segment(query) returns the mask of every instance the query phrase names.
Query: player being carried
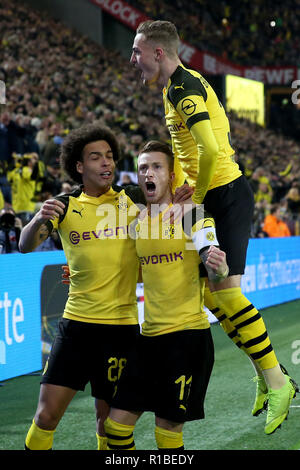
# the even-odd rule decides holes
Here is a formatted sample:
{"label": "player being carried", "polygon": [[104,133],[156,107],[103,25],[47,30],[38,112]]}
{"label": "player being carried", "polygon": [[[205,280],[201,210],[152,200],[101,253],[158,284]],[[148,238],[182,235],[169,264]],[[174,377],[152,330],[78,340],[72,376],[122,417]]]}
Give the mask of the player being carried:
{"label": "player being carried", "polygon": [[[234,152],[230,139],[230,126],[223,107],[212,88],[200,73],[185,67],[178,56],[179,38],[175,25],[167,21],[153,21],[149,20],[138,26],[132,49],[131,63],[141,70],[144,84],[162,91],[167,126],[171,134],[172,146],[175,157],[173,190],[185,181],[194,189],[193,200],[195,204],[202,204],[215,220],[217,237],[221,248],[226,253],[230,276],[222,283],[209,282],[205,294],[205,305],[216,315],[225,331],[238,347],[242,348],[252,361],[257,374],[257,392],[252,414],[256,416],[268,405],[265,433],[270,434],[276,430],[288,415],[290,403],[296,392],[297,385],[280,366],[272,346],[263,320],[257,309],[241,292],[241,277],[244,271],[254,205],[253,195],[246,178],[242,175],[234,158]],[[201,239],[196,231],[193,235],[193,241],[199,251]]]}

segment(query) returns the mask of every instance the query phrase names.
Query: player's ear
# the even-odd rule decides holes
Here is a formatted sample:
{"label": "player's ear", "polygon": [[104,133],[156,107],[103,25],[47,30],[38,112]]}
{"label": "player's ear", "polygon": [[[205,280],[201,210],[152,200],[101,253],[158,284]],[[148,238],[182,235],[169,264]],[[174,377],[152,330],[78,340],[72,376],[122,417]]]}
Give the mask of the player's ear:
{"label": "player's ear", "polygon": [[175,172],[171,171],[173,172],[170,172],[170,180],[173,184],[173,182],[175,178]]}
{"label": "player's ear", "polygon": [[155,60],[158,61],[161,59],[164,54],[164,52],[162,48],[158,47],[155,50]]}
{"label": "player's ear", "polygon": [[76,169],[78,173],[82,174],[83,172],[83,162],[81,161],[77,161],[76,165]]}

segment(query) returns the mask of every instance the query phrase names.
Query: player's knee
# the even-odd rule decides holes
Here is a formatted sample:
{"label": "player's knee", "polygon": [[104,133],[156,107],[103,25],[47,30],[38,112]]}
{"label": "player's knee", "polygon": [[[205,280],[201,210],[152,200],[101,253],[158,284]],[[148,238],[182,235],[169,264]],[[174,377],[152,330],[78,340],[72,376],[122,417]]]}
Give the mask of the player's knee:
{"label": "player's knee", "polygon": [[55,410],[51,410],[46,407],[43,407],[39,406],[34,418],[36,425],[42,429],[48,430],[52,430],[56,429],[60,419],[60,414]]}

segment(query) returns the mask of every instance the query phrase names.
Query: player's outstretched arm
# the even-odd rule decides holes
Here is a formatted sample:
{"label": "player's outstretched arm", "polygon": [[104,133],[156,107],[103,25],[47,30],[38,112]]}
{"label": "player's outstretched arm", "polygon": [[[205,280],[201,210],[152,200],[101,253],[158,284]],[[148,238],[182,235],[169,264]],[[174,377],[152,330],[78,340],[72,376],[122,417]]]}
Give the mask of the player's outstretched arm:
{"label": "player's outstretched arm", "polygon": [[196,123],[190,130],[191,134],[197,145],[199,160],[198,173],[195,190],[192,198],[194,202],[200,204],[202,203],[214,174],[216,166],[219,147],[215,137],[209,120],[204,120]]}
{"label": "player's outstretched arm", "polygon": [[33,218],[22,230],[19,242],[19,248],[20,252],[25,253],[31,252],[45,240],[46,240],[49,235],[49,230],[46,224],[49,220],[53,220],[63,214],[65,205],[61,201],[54,199],[49,199],[43,203],[41,209],[37,212]]}
{"label": "player's outstretched arm", "polygon": [[217,246],[211,245],[211,246],[201,251],[200,255],[201,259],[205,266],[208,273],[209,280],[215,283],[220,282],[227,278],[229,270],[226,260],[226,253],[218,248]]}

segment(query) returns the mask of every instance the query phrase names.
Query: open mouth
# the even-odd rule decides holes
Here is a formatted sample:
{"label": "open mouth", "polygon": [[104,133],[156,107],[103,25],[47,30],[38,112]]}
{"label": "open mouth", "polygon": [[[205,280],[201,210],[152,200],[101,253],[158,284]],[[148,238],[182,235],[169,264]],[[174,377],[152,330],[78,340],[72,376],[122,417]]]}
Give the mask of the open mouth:
{"label": "open mouth", "polygon": [[107,172],[100,173],[100,176],[105,179],[107,179],[111,177],[112,173],[109,171],[105,171]]}
{"label": "open mouth", "polygon": [[151,195],[155,193],[156,186],[154,182],[147,182],[145,183],[146,187],[148,196],[149,195]]}

